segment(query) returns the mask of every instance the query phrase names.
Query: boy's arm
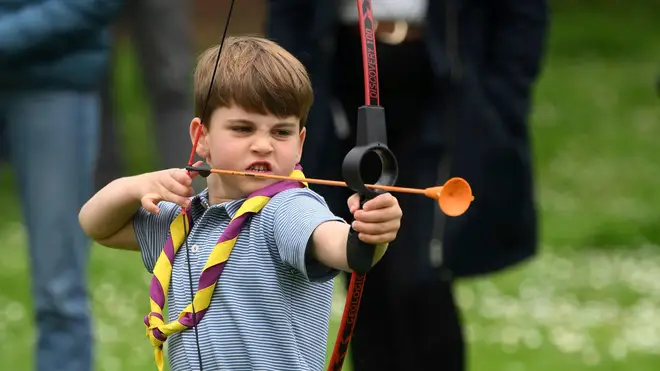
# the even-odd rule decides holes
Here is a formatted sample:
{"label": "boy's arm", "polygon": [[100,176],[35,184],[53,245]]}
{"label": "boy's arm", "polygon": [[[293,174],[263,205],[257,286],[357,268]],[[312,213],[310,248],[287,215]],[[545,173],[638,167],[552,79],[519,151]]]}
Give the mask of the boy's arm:
{"label": "boy's arm", "polygon": [[104,28],[117,16],[124,4],[124,0],[97,0],[75,1],[51,0],[36,3],[22,8],[16,12],[3,15],[0,19],[0,59],[4,60],[15,59],[33,52],[38,49],[50,47],[55,44],[60,45],[77,42],[85,38],[88,34]]}
{"label": "boy's arm", "polygon": [[[350,226],[330,211],[322,198],[314,192],[306,189],[287,191],[285,195],[275,197],[271,202],[275,201],[276,207],[274,225],[275,241],[283,261],[295,267],[311,280],[323,280],[333,276],[339,270],[350,272],[354,270],[348,265],[347,245]],[[360,237],[371,243],[378,243],[380,257],[387,246],[383,241],[390,241],[394,239],[401,214],[397,204],[385,210],[384,214],[377,210],[377,215],[372,212],[368,216],[363,210],[357,211],[357,198],[349,200],[352,210],[361,213],[356,229],[370,232]],[[375,209],[379,209],[378,203],[372,205]],[[381,197],[380,202],[385,199]]]}
{"label": "boy's arm", "polygon": [[395,197],[387,193],[379,195],[365,203],[362,209],[360,209],[360,197],[356,192],[348,200],[348,207],[354,219],[351,226],[328,222],[319,225],[313,233],[311,240],[310,255],[318,261],[329,266],[349,272],[367,272],[383,257],[391,241],[395,239],[400,227],[402,212]]}
{"label": "boy's arm", "polygon": [[80,224],[86,234],[100,244],[110,247],[140,251],[147,271],[152,272],[158,257],[161,253],[172,222],[181,211],[181,206],[189,207],[192,200],[188,197],[193,196],[192,179],[199,174],[193,172],[189,175],[185,169],[169,169],[165,170],[117,179],[98,192],[84,205],[79,214]]}
{"label": "boy's arm", "polygon": [[[348,254],[349,249],[348,242],[348,237],[350,230],[350,226],[342,222],[329,221],[321,224],[316,228],[312,235],[308,252],[310,257],[323,264],[335,269],[342,270],[349,273],[354,270],[349,263]],[[375,255],[376,259],[369,257],[362,268],[367,270],[380,259],[390,243],[382,243],[376,245]],[[351,245],[350,248],[357,249],[363,248],[363,246],[357,245]]]}
{"label": "boy's arm", "polygon": [[[145,223],[144,227],[147,231],[156,230],[155,225],[165,224],[169,228],[169,223],[174,218],[171,214],[176,211],[176,205],[189,206],[191,201],[189,198],[194,192],[191,179],[199,174],[195,173],[188,175],[185,169],[168,169],[165,170],[117,179],[98,192],[84,205],[79,214],[79,221],[82,228],[87,235],[98,243],[110,247],[133,250],[139,250],[144,244],[136,236],[137,231],[131,222],[135,217],[139,216],[138,211],[143,211]],[[155,215],[153,218],[148,217],[149,213]]]}
{"label": "boy's arm", "polygon": [[139,189],[144,181],[141,176],[121,178],[112,182],[100,191],[84,205],[79,215],[80,224],[87,235],[101,245],[108,247],[129,250],[140,251],[146,269],[151,273],[161,252],[169,232],[170,225],[181,211],[180,206],[174,203],[161,201],[150,206],[151,212],[141,206]]}
{"label": "boy's arm", "polygon": [[323,198],[309,189],[298,189],[286,191],[273,197],[263,212],[274,212],[273,229],[274,241],[282,261],[303,274],[308,280],[319,282],[331,279],[339,273],[336,267],[318,260],[314,251],[315,247],[313,235],[320,225],[328,224],[349,226],[341,218],[334,215],[328,208]]}
{"label": "boy's arm", "polygon": [[329,221],[319,225],[313,232],[311,239],[308,253],[310,257],[323,264],[335,269],[350,272],[353,270],[348,266],[347,251],[347,242],[350,229],[350,225],[342,222]]}
{"label": "boy's arm", "polygon": [[140,250],[135,234],[132,221],[133,217],[141,206],[140,194],[138,190],[140,186],[140,176],[121,178],[113,181],[92,197],[82,208],[79,214],[79,221],[82,228],[89,237],[100,244],[109,247],[131,250]]}

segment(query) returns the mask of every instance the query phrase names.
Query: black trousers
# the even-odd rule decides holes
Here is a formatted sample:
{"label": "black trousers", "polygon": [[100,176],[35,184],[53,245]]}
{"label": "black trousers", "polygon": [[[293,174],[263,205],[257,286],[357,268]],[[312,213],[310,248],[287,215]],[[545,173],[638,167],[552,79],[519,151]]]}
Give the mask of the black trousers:
{"label": "black trousers", "polygon": [[[351,349],[355,371],[378,370],[464,370],[465,347],[458,310],[455,303],[451,280],[443,276],[441,267],[431,259],[430,248],[436,203],[423,196],[396,194],[404,213],[400,232],[381,261],[368,275]],[[398,185],[424,188],[437,184],[443,149],[420,146],[421,127],[423,120],[436,120],[438,125],[443,125],[442,118],[427,118],[428,106],[436,102],[430,98],[442,87],[432,86],[431,69],[423,40],[395,45],[377,44],[379,68],[381,105],[385,108],[388,133],[388,144],[397,157],[399,164]],[[360,41],[357,27],[342,27],[338,35],[334,76],[334,95],[345,113],[354,135],[358,108],[364,104],[364,89]],[[346,210],[347,191],[339,189],[321,191],[333,210],[350,220]],[[339,169],[343,156],[355,143],[355,137],[351,134],[337,145],[338,150],[324,157],[330,168]]]}

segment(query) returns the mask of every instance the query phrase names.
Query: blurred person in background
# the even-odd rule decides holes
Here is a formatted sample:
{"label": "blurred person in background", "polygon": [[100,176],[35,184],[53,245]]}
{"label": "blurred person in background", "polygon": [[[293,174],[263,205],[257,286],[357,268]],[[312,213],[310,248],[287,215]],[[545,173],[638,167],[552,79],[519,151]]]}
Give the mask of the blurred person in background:
{"label": "blurred person in background", "polygon": [[37,334],[35,368],[40,371],[90,371],[93,366],[93,337],[87,289],[87,267],[90,244],[77,221],[78,210],[93,193],[93,169],[96,157],[100,115],[98,89],[108,58],[108,38],[107,27],[120,9],[122,0],[79,0],[70,2],[54,0],[13,0],[0,2],[0,126],[4,135],[0,139],[17,179],[22,203],[22,214],[27,228],[33,300]]}
{"label": "blurred person in background", "polygon": [[[157,154],[156,168],[178,168],[184,166],[190,152],[189,144],[187,140],[187,124],[192,114],[192,74],[194,59],[192,16],[193,2],[188,0],[135,0],[126,3],[126,7],[122,13],[120,25],[129,32],[131,43],[136,53],[149,104]],[[118,125],[114,98],[113,84],[115,65],[110,63],[102,92],[102,113],[100,153],[96,175],[96,189],[101,189],[111,181],[125,174],[122,161],[122,148],[118,139]],[[117,36],[112,48],[115,61],[120,53]]]}
{"label": "blurred person in background", "polygon": [[[386,113],[389,146],[398,158],[400,170],[397,185],[424,188],[446,181],[451,176],[464,177],[471,185],[476,198],[465,215],[455,218],[440,217],[436,203],[415,195],[396,194],[404,213],[401,230],[380,265],[369,273],[351,347],[354,371],[424,369],[465,370],[465,340],[452,286],[456,278],[487,274],[510,267],[534,256],[537,248],[537,222],[533,193],[531,152],[527,129],[533,86],[538,77],[545,47],[548,10],[545,0],[505,0],[496,2],[407,0],[372,0],[374,19],[378,22],[376,33],[381,103]],[[355,0],[270,0],[266,35],[301,59],[311,74],[316,96],[309,120],[315,131],[307,137],[302,165],[310,178],[340,179],[342,158],[355,143],[357,108],[364,104],[363,67]],[[319,186],[315,189],[324,196],[335,213],[345,209],[344,189]]]}

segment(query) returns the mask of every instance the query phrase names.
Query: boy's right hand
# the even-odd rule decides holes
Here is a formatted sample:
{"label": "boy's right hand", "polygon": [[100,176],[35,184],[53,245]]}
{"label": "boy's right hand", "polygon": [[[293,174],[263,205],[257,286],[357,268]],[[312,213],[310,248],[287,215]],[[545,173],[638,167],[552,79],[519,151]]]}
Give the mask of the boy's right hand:
{"label": "boy's right hand", "polygon": [[[192,185],[192,180],[199,174],[196,172],[191,172],[189,176],[187,170],[174,168],[165,170],[144,174],[145,180],[144,184],[140,191],[140,199],[142,206],[149,212],[155,214],[161,212],[157,204],[161,201],[166,201],[175,203],[183,207],[188,207],[190,204],[190,197],[195,194]],[[203,162],[199,161],[193,166],[200,166]]]}

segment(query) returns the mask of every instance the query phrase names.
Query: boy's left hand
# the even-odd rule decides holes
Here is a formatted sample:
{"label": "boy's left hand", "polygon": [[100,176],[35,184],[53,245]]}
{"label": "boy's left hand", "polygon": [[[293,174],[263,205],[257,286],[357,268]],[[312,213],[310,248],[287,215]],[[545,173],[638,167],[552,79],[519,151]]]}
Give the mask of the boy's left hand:
{"label": "boy's left hand", "polygon": [[373,244],[388,243],[392,241],[396,238],[400,225],[402,215],[402,211],[396,198],[389,193],[384,193],[366,202],[360,210],[359,195],[354,193],[348,200],[348,206],[355,219],[352,224],[353,229],[359,233],[358,238],[366,243]]}

